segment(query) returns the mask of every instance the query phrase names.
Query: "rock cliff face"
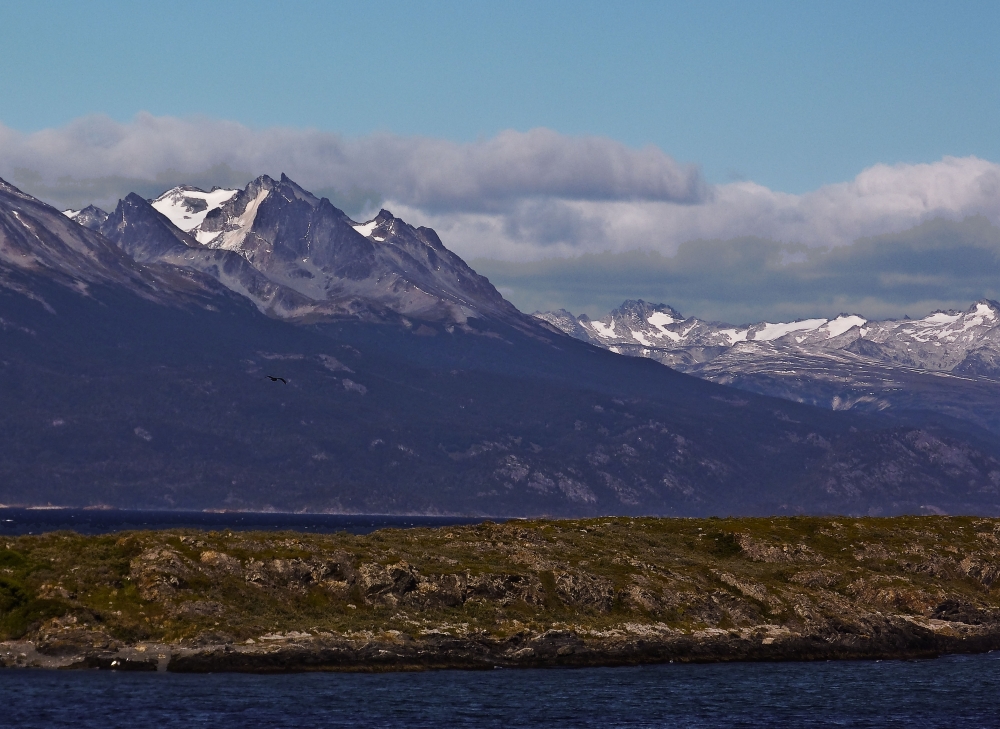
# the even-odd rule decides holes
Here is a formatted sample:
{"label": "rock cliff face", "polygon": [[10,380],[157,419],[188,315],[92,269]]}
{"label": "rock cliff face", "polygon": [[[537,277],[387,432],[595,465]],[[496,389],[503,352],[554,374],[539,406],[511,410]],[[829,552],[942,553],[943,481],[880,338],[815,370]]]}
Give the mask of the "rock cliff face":
{"label": "rock cliff face", "polygon": [[80,210],[69,210],[63,211],[65,215],[79,224],[89,229],[96,230],[101,226],[108,217],[108,213],[92,204]]}
{"label": "rock cliff face", "polygon": [[607,665],[661,661],[753,660],[931,656],[943,651],[979,651],[1000,648],[1000,603],[992,591],[1000,579],[1000,521],[989,519],[927,517],[892,519],[635,520],[606,518],[574,522],[516,522],[436,529],[387,530],[369,536],[171,532],[83,538],[64,534],[16,538],[0,555],[5,571],[0,580],[0,660],[4,664],[186,671],[249,671],[573,665]]}
{"label": "rock cliff face", "polygon": [[231,291],[252,301],[261,311],[270,315],[285,318],[317,313],[324,310],[321,305],[292,289],[275,282],[253,267],[247,259],[235,251],[207,248],[200,245],[191,236],[174,226],[166,216],[155,209],[149,202],[133,193],[120,201],[113,213],[97,229],[104,237],[113,242],[132,260],[144,265],[159,264],[177,268],[197,271],[216,280]]}

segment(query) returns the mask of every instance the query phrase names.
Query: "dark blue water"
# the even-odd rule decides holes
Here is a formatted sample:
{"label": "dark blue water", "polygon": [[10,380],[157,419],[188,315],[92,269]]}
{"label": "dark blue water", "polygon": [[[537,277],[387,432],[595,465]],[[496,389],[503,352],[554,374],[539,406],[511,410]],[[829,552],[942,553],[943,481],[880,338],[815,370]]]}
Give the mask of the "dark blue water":
{"label": "dark blue water", "polygon": [[957,656],[925,661],[843,662],[763,664],[667,665],[640,668],[460,671],[401,674],[191,675],[0,670],[0,726],[35,727],[498,727],[898,727],[1000,727],[1000,658],[1000,654]]}
{"label": "dark blue water", "polygon": [[84,534],[100,534],[131,530],[186,528],[210,531],[228,530],[288,530],[312,533],[328,533],[344,531],[356,534],[366,534],[381,528],[436,527],[481,523],[485,518],[417,516],[347,515],[313,514],[228,512],[222,513],[187,511],[160,511],[0,508],[0,536],[14,536],[64,530],[71,530]]}

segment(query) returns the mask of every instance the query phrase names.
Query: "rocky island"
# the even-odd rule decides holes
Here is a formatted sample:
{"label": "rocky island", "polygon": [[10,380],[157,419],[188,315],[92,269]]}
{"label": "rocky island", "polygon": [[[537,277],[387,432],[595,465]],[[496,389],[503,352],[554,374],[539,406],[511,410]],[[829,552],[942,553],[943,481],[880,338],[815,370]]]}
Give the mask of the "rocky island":
{"label": "rocky island", "polygon": [[133,670],[278,672],[324,670],[376,671],[421,669],[615,665],[675,661],[783,660],[928,657],[947,652],[979,652],[1000,648],[1000,600],[990,589],[1000,575],[1000,519],[924,516],[887,518],[805,517],[722,519],[611,518],[515,521],[433,529],[384,529],[368,535],[176,530],[91,536],[62,532],[0,539],[0,664],[9,667],[90,668]]}

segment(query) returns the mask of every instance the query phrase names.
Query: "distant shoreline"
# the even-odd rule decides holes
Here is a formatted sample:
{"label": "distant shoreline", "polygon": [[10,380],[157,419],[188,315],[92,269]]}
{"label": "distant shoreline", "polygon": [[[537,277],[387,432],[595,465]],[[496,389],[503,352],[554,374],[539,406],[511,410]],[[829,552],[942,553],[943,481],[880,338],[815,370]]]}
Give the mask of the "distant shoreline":
{"label": "distant shoreline", "polygon": [[932,659],[946,655],[987,653],[1000,649],[1000,627],[955,634],[953,629],[964,626],[886,621],[877,639],[852,635],[784,635],[779,626],[763,626],[751,631],[670,635],[669,630],[658,636],[654,631],[597,640],[568,630],[527,636],[518,641],[459,639],[416,640],[410,642],[319,637],[291,637],[256,646],[226,644],[206,645],[139,643],[113,650],[84,650],[68,656],[41,652],[34,641],[0,641],[0,667],[193,673],[231,672],[268,674],[318,672],[401,672],[431,670],[493,670],[497,669],[614,667],[674,663],[765,662],[849,660],[899,660]]}
{"label": "distant shoreline", "polygon": [[381,528],[432,527],[475,524],[487,521],[502,522],[509,518],[459,515],[393,514],[345,514],[261,511],[177,510],[165,509],[158,510],[48,506],[20,507],[0,506],[0,537],[27,534],[36,534],[67,529],[83,534],[93,535],[133,530],[192,529],[227,529],[235,531],[263,530],[268,531],[282,530],[327,533],[345,530],[358,535]]}

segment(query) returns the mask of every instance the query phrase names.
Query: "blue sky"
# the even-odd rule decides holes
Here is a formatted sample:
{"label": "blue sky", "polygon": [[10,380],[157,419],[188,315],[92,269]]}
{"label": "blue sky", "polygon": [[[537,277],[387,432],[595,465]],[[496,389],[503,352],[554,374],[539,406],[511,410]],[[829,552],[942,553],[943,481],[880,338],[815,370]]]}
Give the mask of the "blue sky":
{"label": "blue sky", "polygon": [[3,2],[0,41],[4,54],[0,123],[24,132],[59,126],[85,114],[102,113],[124,123],[140,111],[169,116],[201,115],[238,121],[252,127],[309,127],[354,136],[380,131],[464,141],[494,136],[500,130],[546,127],[568,135],[602,135],[636,148],[651,143],[679,161],[699,164],[710,183],[749,178],[775,190],[798,193],[851,178],[872,163],[931,162],[945,155],[973,155],[1000,162],[1000,70],[996,50],[1000,3],[791,2],[615,3],[605,2],[399,3],[269,2]]}

